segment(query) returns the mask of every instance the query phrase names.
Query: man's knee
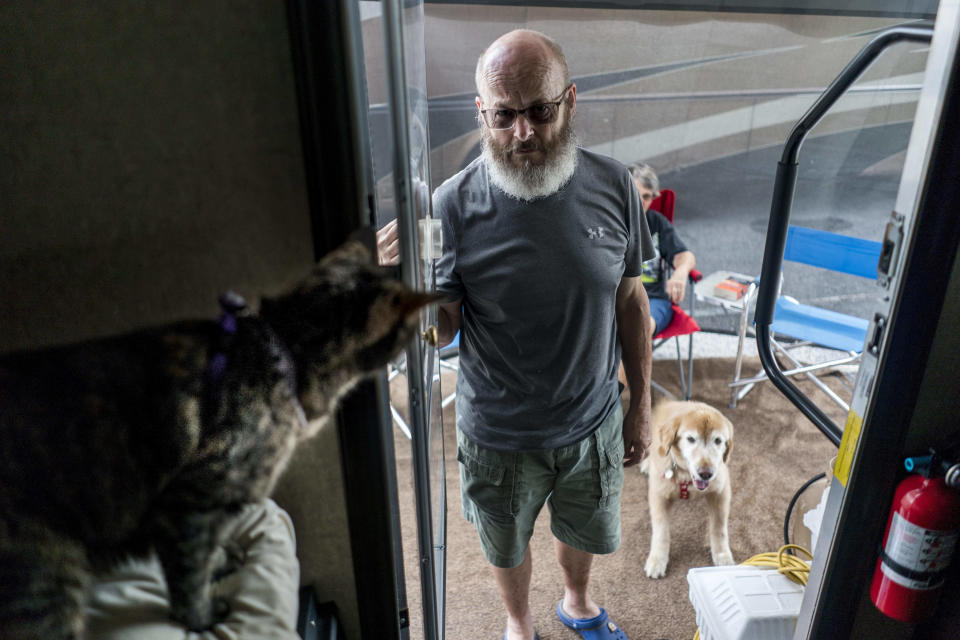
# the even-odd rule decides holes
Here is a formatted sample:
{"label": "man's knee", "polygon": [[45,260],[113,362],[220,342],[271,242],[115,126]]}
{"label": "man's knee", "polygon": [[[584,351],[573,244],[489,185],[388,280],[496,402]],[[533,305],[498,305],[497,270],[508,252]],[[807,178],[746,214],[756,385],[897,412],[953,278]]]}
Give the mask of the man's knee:
{"label": "man's knee", "polygon": [[654,297],[650,299],[650,323],[653,328],[651,330],[651,336],[655,336],[669,325],[673,314],[672,308],[669,300]]}

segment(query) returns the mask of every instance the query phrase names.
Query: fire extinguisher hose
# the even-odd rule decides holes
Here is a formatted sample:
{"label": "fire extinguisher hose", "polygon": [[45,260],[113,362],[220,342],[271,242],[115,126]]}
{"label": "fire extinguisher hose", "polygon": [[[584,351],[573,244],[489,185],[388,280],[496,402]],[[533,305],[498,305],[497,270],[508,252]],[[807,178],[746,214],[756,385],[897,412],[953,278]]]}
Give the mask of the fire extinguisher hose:
{"label": "fire extinguisher hose", "polygon": [[[775,569],[796,583],[806,586],[809,577],[810,565],[795,555],[791,555],[788,551],[792,550],[801,552],[812,561],[813,557],[810,551],[800,545],[790,544],[785,544],[776,552],[767,552],[756,555],[741,563],[741,565]],[[698,628],[692,640],[700,640],[700,633]]]}

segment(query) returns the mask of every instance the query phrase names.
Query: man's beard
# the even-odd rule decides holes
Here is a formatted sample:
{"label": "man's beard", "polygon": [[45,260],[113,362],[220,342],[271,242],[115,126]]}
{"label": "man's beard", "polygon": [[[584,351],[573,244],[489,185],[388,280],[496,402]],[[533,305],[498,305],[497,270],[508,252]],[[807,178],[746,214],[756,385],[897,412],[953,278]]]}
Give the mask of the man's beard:
{"label": "man's beard", "polygon": [[[555,139],[547,146],[535,138],[524,142],[514,141],[508,145],[499,145],[486,127],[481,127],[482,156],[493,183],[511,197],[524,201],[529,201],[548,196],[556,192],[563,187],[573,174],[576,166],[577,156],[577,140],[570,120],[566,121]],[[529,159],[524,160],[517,166],[511,161],[512,153],[521,150],[541,150],[544,154],[543,164],[535,164]]]}

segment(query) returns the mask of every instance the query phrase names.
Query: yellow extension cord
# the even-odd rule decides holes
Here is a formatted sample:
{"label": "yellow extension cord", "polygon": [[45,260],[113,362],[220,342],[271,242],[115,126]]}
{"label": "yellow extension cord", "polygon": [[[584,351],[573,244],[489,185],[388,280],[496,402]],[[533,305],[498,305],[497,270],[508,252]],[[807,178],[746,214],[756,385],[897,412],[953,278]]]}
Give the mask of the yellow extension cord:
{"label": "yellow extension cord", "polygon": [[[762,567],[775,569],[795,582],[805,586],[807,582],[810,568],[807,563],[796,556],[786,554],[787,550],[793,549],[803,553],[812,560],[812,554],[805,548],[798,545],[791,544],[782,546],[777,552],[769,552],[756,555],[745,561],[741,565]],[[698,628],[692,640],[700,640],[700,633]]]}

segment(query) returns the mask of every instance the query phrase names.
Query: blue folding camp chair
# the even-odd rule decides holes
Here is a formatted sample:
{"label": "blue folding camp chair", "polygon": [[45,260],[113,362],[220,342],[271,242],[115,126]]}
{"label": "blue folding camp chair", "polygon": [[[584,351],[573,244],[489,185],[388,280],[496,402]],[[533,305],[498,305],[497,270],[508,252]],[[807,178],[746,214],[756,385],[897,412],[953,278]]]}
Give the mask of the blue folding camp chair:
{"label": "blue folding camp chair", "polygon": [[[787,376],[804,374],[844,410],[849,411],[848,403],[818,378],[814,373],[858,362],[866,339],[868,320],[802,303],[791,297],[780,294],[776,302],[774,319],[770,326],[771,343],[775,352],[790,362],[793,368],[783,372]],[[854,275],[874,280],[882,243],[830,232],[790,225],[788,231],[783,259],[832,271]],[[759,382],[766,379],[765,371],[751,378],[739,378],[742,349],[738,353],[734,379],[729,385],[731,389],[731,409]],[[803,364],[790,353],[793,349],[804,346],[816,346],[834,350],[843,354],[827,361]],[[742,322],[740,341],[742,346],[746,325]],[[788,338],[792,342],[786,343],[782,338]]]}

